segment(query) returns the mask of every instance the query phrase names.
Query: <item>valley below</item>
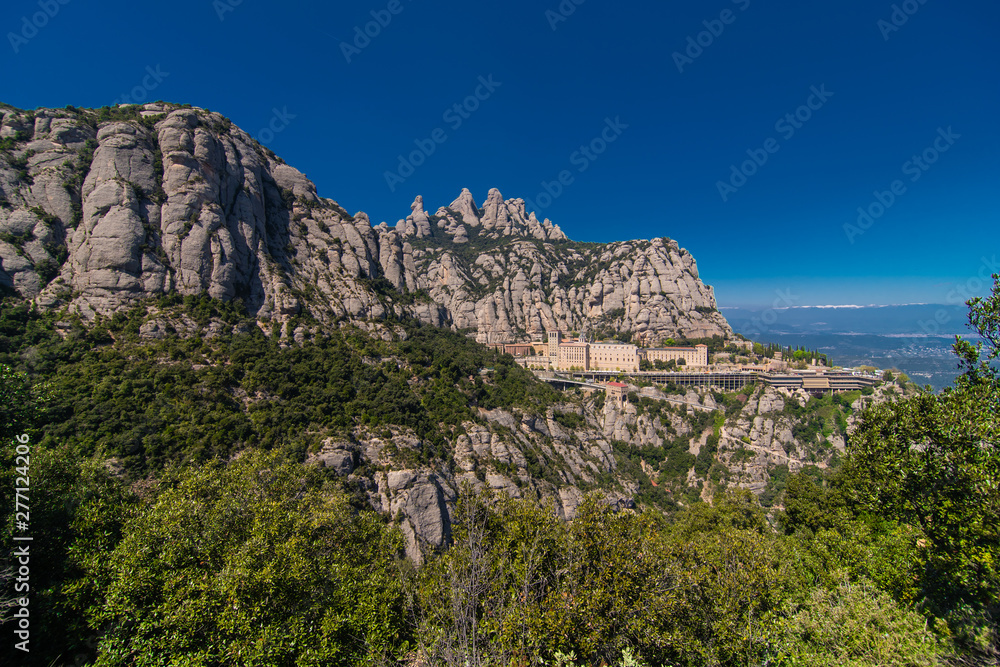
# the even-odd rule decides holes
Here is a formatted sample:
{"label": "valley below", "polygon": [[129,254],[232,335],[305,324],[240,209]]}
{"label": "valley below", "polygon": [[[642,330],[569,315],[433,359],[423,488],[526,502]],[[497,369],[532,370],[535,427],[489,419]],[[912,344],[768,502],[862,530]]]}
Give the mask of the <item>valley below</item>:
{"label": "valley below", "polygon": [[935,392],[951,385],[960,372],[953,348],[956,334],[974,342],[981,340],[975,331],[970,331],[967,322],[967,308],[963,305],[922,304],[924,305],[866,306],[843,308],[789,308],[771,312],[771,324],[763,324],[764,309],[727,307],[722,309],[736,332],[762,342],[771,342],[786,346],[804,346],[827,354],[833,364],[845,367],[872,366],[883,369],[895,368],[906,373],[918,386],[930,385]]}

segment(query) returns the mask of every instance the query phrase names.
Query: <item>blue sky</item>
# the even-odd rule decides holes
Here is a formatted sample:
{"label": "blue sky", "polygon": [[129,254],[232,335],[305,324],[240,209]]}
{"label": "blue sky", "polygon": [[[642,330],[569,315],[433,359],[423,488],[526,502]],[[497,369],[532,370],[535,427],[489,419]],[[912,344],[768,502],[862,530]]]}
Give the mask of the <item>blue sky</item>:
{"label": "blue sky", "polygon": [[575,240],[602,241],[670,236],[695,255],[704,281],[715,286],[720,305],[770,304],[777,299],[812,304],[947,302],[956,288],[985,283],[976,277],[995,270],[1000,248],[1000,75],[1000,3],[983,0],[912,0],[897,2],[773,3],[754,0],[616,3],[594,0],[433,3],[417,0],[264,3],[258,0],[179,0],[169,3],[8,0],[0,11],[0,100],[19,107],[100,106],[125,98],[189,103],[222,112],[314,180],[321,194],[391,225],[406,214],[415,195],[422,194],[429,210],[448,203],[466,186],[481,203],[492,186],[507,196],[529,199]]}

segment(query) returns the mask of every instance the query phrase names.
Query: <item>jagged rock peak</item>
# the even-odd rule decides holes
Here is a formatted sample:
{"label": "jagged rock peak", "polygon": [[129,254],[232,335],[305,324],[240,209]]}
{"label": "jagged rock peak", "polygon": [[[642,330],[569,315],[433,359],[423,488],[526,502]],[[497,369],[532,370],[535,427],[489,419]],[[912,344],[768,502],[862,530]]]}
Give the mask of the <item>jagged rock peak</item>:
{"label": "jagged rock peak", "polygon": [[411,205],[411,213],[405,220],[401,220],[397,223],[396,228],[404,238],[412,236],[419,238],[429,237],[433,235],[430,218],[424,210],[422,196],[417,195],[414,201]]}
{"label": "jagged rock peak", "polygon": [[458,215],[463,224],[469,227],[478,227],[480,224],[480,210],[471,193],[467,188],[463,188],[459,196],[448,206],[452,211]]}
{"label": "jagged rock peak", "polygon": [[409,215],[393,228],[384,223],[373,227],[365,213],[350,214],[333,200],[319,197],[314,184],[220,114],[182,105],[151,104],[101,109],[37,109],[31,112],[0,106],[0,291],[33,300],[42,308],[69,308],[86,316],[114,313],[138,300],[169,293],[206,294],[225,300],[240,299],[257,319],[287,321],[306,311],[323,324],[347,318],[360,322],[407,314],[433,325],[474,331],[481,342],[514,341],[539,328],[602,332],[652,343],[668,338],[731,335],[731,329],[717,309],[713,290],[701,282],[694,259],[670,240],[572,244],[556,225],[526,210],[524,199],[504,199],[498,189],[490,190],[481,209],[467,188],[450,204],[429,213],[421,196],[415,198]]}
{"label": "jagged rock peak", "polygon": [[425,216],[422,197],[418,196],[411,208],[414,213],[397,223],[397,229],[403,237],[413,237],[422,238],[436,235],[435,226],[459,244],[468,241],[468,234],[478,232],[488,238],[515,237],[527,237],[550,241],[569,240],[560,228],[547,219],[540,223],[534,213],[525,211],[525,200],[518,198],[505,200],[497,188],[491,188],[482,208],[478,207],[471,193],[467,188],[463,188],[459,196],[446,207],[440,207],[424,226],[423,220]]}

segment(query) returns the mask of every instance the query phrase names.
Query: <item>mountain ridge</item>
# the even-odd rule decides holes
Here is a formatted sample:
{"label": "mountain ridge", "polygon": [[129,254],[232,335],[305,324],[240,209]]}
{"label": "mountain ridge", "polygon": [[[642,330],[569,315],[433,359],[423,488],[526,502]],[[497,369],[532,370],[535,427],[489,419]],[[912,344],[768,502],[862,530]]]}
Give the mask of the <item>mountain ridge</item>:
{"label": "mountain ridge", "polygon": [[734,395],[706,388],[654,387],[641,380],[615,399],[577,389],[558,393],[500,351],[475,344],[518,339],[537,329],[579,331],[654,344],[665,338],[724,338],[732,333],[690,254],[669,238],[601,244],[572,242],[559,227],[525,212],[524,203],[491,190],[481,208],[468,190],[430,215],[421,197],[392,229],[317,195],[315,185],[218,113],[153,103],[142,107],[21,111],[4,108],[0,132],[0,277],[22,298],[0,303],[0,323],[10,332],[1,351],[14,365],[51,370],[62,390],[64,421],[49,425],[49,442],[78,438],[71,421],[102,432],[75,445],[139,476],[174,458],[231,457],[245,447],[279,447],[342,478],[360,500],[388,516],[396,517],[412,559],[448,543],[454,503],[462,486],[552,501],[562,518],[571,518],[588,492],[599,490],[611,501],[673,508],[694,503],[732,485],[750,489],[772,504],[789,472],[829,465],[843,449],[850,419],[870,401],[892,398],[891,389],[835,403],[761,386]]}
{"label": "mountain ridge", "polygon": [[320,197],[313,183],[220,114],[187,106],[153,103],[140,106],[19,110],[4,104],[0,141],[0,285],[47,308],[67,306],[87,317],[113,312],[140,299],[175,292],[242,300],[255,318],[283,323],[300,314],[324,324],[343,318],[360,320],[412,316],[425,323],[473,332],[481,343],[497,343],[522,338],[532,329],[603,330],[653,344],[669,338],[729,337],[732,331],[716,304],[713,290],[701,282],[694,258],[670,239],[590,244],[571,242],[560,227],[525,210],[523,199],[506,199],[493,188],[480,207],[466,188],[448,205],[428,214],[419,195],[397,226],[373,225],[365,213],[350,214],[334,200]]}

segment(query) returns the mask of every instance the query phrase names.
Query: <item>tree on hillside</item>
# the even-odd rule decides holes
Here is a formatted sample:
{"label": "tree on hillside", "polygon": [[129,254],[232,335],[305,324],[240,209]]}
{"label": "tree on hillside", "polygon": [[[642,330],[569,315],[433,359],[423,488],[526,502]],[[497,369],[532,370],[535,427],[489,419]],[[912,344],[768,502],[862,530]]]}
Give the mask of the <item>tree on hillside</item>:
{"label": "tree on hillside", "polygon": [[[5,524],[11,521],[14,515],[14,498],[9,490],[14,486],[15,455],[14,438],[31,425],[37,415],[39,409],[31,383],[25,375],[14,371],[8,365],[0,364],[0,445],[3,449],[0,457],[3,467],[0,478],[5,484],[4,501],[0,507],[0,514],[5,520]],[[3,560],[0,564],[0,624],[7,621],[16,597],[13,584],[14,570],[13,563]]]}
{"label": "tree on hillside", "polygon": [[1000,276],[995,275],[991,296],[968,301],[970,325],[986,343],[973,344],[958,337],[954,348],[965,371],[953,386],[936,395],[920,395],[898,402],[879,405],[869,409],[849,442],[849,467],[860,502],[872,512],[920,526],[925,536],[926,564],[922,585],[929,610],[959,627],[976,617],[972,624],[985,629],[998,618],[1000,594],[1000,383],[993,363],[1000,354]]}
{"label": "tree on hillside", "polygon": [[966,303],[970,307],[969,324],[987,344],[984,356],[982,340],[974,344],[957,336],[954,349],[961,361],[961,365],[966,371],[959,379],[959,386],[965,386],[970,383],[991,383],[995,385],[998,381],[998,370],[995,363],[1000,355],[1000,274],[992,274],[994,284],[989,297],[975,297]]}
{"label": "tree on hillside", "polygon": [[121,542],[97,564],[95,575],[107,582],[103,601],[90,611],[92,627],[104,629],[96,665],[223,664],[289,665],[370,664],[400,648],[403,599],[397,560],[402,550],[402,536],[372,512],[352,509],[349,496],[323,485],[317,471],[281,460],[279,455],[249,452],[228,465],[216,462],[200,468],[182,469],[161,494],[129,525]]}
{"label": "tree on hillside", "polygon": [[16,372],[5,364],[0,364],[0,443],[6,446],[11,438],[18,434],[25,428],[29,427],[38,416],[39,408],[36,398],[38,391],[33,389],[29,380],[25,374]]}

